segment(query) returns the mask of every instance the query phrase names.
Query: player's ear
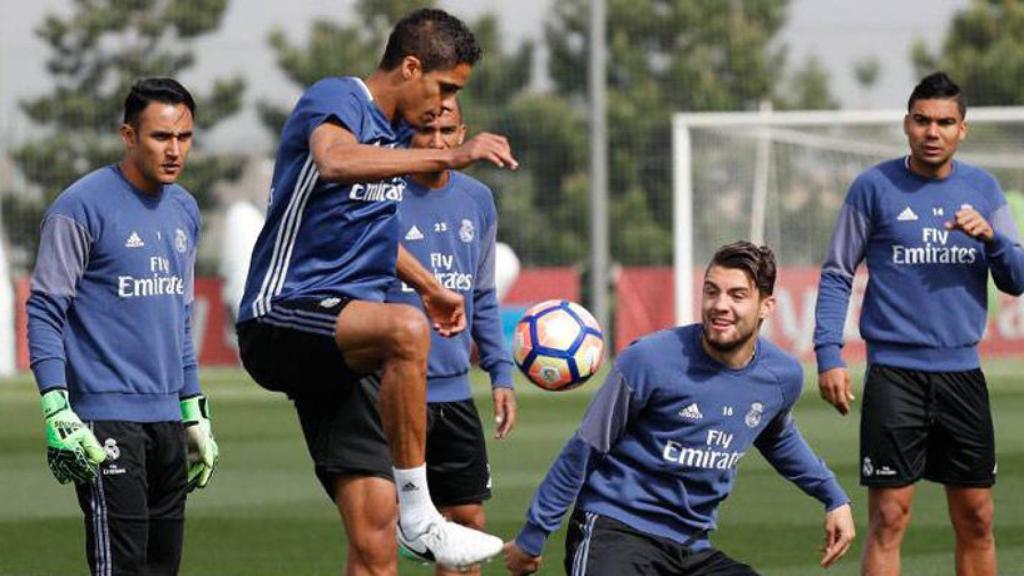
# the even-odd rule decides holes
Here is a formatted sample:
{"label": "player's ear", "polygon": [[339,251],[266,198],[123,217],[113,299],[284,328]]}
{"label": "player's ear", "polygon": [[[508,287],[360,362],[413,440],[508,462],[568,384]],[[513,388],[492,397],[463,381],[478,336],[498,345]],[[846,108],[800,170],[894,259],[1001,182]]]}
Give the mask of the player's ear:
{"label": "player's ear", "polygon": [[959,129],[958,140],[963,141],[967,137],[968,129],[968,124],[965,120],[960,123]]}
{"label": "player's ear", "polygon": [[403,58],[403,59],[400,65],[402,76],[405,80],[415,79],[422,75],[422,63],[416,56],[408,55]]}
{"label": "player's ear", "polygon": [[458,130],[457,145],[460,146],[464,143],[467,131],[467,128],[465,124],[459,124]]}
{"label": "player's ear", "polygon": [[910,135],[910,130],[911,118],[909,113],[904,115],[903,126],[903,130],[905,135],[909,137]]}
{"label": "player's ear", "polygon": [[136,131],[134,127],[127,123],[123,123],[120,128],[119,132],[127,151],[133,150],[136,142]]}
{"label": "player's ear", "polygon": [[776,298],[772,295],[768,295],[760,298],[759,305],[759,312],[758,316],[761,321],[765,320],[774,310],[776,306]]}

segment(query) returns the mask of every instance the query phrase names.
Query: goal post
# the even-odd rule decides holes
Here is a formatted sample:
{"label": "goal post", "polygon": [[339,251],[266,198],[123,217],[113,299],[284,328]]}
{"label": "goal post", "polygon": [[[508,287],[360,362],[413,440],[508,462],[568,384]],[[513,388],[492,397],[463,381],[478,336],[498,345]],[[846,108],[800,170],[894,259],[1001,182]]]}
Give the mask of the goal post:
{"label": "goal post", "polygon": [[[676,325],[696,321],[698,277],[716,247],[731,241],[746,239],[773,247],[781,270],[809,285],[812,269],[819,267],[825,255],[835,219],[851,182],[859,173],[884,160],[909,153],[903,126],[904,110],[773,111],[766,109],[750,112],[678,113],[672,119],[674,287]],[[1024,200],[1024,107],[975,107],[967,110],[968,135],[957,152],[957,159],[984,168],[997,176],[1012,205]],[[797,316],[784,321],[807,328],[809,321],[813,329],[813,302],[802,302]],[[805,298],[804,292],[786,297]],[[1024,333],[1024,317],[1018,323]]]}

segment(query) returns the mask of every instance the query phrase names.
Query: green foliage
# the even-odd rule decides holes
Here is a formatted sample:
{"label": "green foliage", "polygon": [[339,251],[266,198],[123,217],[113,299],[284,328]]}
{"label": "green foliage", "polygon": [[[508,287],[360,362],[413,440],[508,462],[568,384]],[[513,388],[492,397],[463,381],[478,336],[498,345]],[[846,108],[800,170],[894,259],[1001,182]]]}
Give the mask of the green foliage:
{"label": "green foliage", "polygon": [[807,110],[820,110],[835,109],[840,106],[830,92],[830,74],[819,58],[812,54],[805,59],[803,66],[794,73],[788,87],[788,94],[776,98],[776,104],[782,109]]}
{"label": "green foliage", "polygon": [[[188,42],[217,29],[227,5],[227,0],[76,0],[68,12],[47,15],[35,32],[52,50],[46,65],[55,85],[51,93],[21,102],[22,111],[39,127],[37,138],[12,151],[12,157],[25,177],[42,191],[42,199],[24,197],[3,202],[5,206],[18,207],[17,211],[4,211],[5,224],[12,231],[25,230],[24,222],[32,222],[31,231],[10,238],[19,249],[35,254],[35,227],[45,207],[66,187],[87,172],[120,159],[124,149],[118,135],[125,96],[134,80],[148,76],[178,76],[193,65],[196,59]],[[196,127],[201,131],[181,183],[196,195],[201,207],[210,207],[212,186],[219,180],[239,177],[243,159],[209,154],[203,150],[201,133],[240,109],[244,82],[241,77],[217,80],[208,94],[193,93],[197,101]]]}
{"label": "green foliage", "polygon": [[[669,264],[671,260],[671,154],[670,114],[680,111],[738,110],[755,109],[761,101],[771,99],[783,70],[785,52],[773,42],[786,19],[787,0],[748,0],[728,2],[709,0],[648,0],[643,2],[609,0],[607,7],[609,180],[612,258],[625,264]],[[550,54],[549,73],[560,97],[580,103],[587,97],[587,60],[590,47],[588,1],[568,0],[555,4],[545,31]],[[571,169],[585,170],[582,162]],[[586,119],[579,110],[580,124]]]}
{"label": "green foliage", "polygon": [[929,52],[923,40],[917,40],[912,51],[912,59],[919,78],[940,69],[948,73],[968,93],[970,105],[987,106],[1006,106],[1024,104],[1024,2],[1017,0],[974,0],[969,6],[961,10],[954,16],[946,36],[938,53]]}
{"label": "green foliage", "polygon": [[[611,243],[613,258],[623,264],[667,264],[671,262],[671,114],[678,111],[736,110],[755,109],[762,101],[775,99],[777,106],[830,108],[837,105],[828,88],[829,78],[819,61],[812,60],[790,78],[785,73],[785,49],[775,40],[786,18],[789,0],[643,0],[608,0],[608,107]],[[512,174],[480,166],[470,172],[493,187],[501,218],[500,238],[512,246],[526,265],[587,265],[590,191],[588,171],[587,79],[589,1],[565,0],[554,3],[544,29],[551,91],[542,94],[528,92],[534,73],[534,46],[526,41],[510,49],[502,40],[497,19],[488,14],[469,24],[485,51],[461,99],[470,133],[486,130],[508,135],[522,169]],[[302,88],[330,74],[367,76],[376,66],[392,24],[411,9],[435,3],[360,0],[352,22],[314,22],[305,46],[292,43],[278,30],[268,39],[286,76]],[[264,125],[277,136],[289,112],[265,102],[259,106]]]}

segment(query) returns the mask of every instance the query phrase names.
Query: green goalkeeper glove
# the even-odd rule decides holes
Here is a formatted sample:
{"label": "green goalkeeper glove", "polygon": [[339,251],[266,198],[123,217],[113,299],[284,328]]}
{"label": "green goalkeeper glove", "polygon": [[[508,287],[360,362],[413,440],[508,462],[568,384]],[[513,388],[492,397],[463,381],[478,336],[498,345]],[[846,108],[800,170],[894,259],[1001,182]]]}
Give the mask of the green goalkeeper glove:
{"label": "green goalkeeper glove", "polygon": [[93,433],[70,408],[67,390],[60,388],[48,391],[42,396],[41,401],[47,436],[47,461],[53,475],[62,485],[72,481],[78,484],[90,482],[95,478],[98,471],[98,465],[105,460],[106,454]]}
{"label": "green goalkeeper glove", "polygon": [[200,395],[185,399],[180,402],[182,422],[185,427],[188,454],[187,458],[188,464],[187,478],[189,493],[197,488],[205,488],[218,462],[219,449],[213,437],[209,415],[208,399],[204,396]]}

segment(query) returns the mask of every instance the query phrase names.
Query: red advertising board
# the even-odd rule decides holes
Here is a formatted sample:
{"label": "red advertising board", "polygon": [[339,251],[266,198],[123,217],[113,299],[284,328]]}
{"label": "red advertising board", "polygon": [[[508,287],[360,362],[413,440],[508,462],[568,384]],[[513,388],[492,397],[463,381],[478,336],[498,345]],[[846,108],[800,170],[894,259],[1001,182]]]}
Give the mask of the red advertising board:
{"label": "red advertising board", "polygon": [[[624,268],[616,283],[616,352],[645,333],[674,325],[673,273],[670,267],[652,268]],[[777,344],[804,360],[813,360],[814,310],[820,270],[815,267],[785,267],[779,269],[775,291],[778,306],[763,328],[763,334]],[[1000,293],[996,303],[990,303],[991,314],[981,346],[982,355],[992,356],[1024,354],[1024,298],[1016,298]],[[846,342],[844,357],[849,361],[863,360],[866,348],[857,328],[867,275],[859,273],[854,282],[849,312],[844,330]],[[694,294],[700,294],[703,269],[694,272]],[[699,305],[695,303],[693,318],[699,318]]]}

